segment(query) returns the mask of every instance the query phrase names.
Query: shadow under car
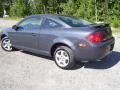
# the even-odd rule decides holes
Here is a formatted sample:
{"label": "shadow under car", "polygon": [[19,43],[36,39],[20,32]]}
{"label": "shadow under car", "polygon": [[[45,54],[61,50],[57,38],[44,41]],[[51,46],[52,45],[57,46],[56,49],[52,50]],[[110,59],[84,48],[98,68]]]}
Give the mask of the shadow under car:
{"label": "shadow under car", "polygon": [[[97,69],[108,69],[112,67],[117,64],[120,60],[120,52],[114,51],[108,55],[100,61],[98,62],[99,61],[94,62],[90,62],[86,63],[77,62],[75,66],[72,70],[78,69],[82,67],[86,68]],[[38,57],[45,58],[48,60],[52,60],[53,62],[53,59],[52,58],[37,54],[34,54],[30,52],[22,51],[24,53],[31,54],[29,55],[34,55]]]}

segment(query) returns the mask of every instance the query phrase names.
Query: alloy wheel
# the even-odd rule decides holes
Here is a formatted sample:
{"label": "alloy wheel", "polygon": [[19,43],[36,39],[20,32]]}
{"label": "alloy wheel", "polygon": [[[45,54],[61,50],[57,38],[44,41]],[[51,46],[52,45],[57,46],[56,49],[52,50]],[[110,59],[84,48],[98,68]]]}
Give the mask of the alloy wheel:
{"label": "alloy wheel", "polygon": [[68,53],[64,50],[58,50],[55,55],[56,63],[61,67],[65,67],[69,64],[70,58]]}
{"label": "alloy wheel", "polygon": [[11,45],[10,39],[6,38],[2,41],[2,48],[7,51],[12,51],[13,47],[12,49],[12,43]]}

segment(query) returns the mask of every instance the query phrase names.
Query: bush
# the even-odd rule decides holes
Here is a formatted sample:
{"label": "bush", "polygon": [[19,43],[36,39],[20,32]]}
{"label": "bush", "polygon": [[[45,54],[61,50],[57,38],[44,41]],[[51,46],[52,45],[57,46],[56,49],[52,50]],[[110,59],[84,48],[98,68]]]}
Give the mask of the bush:
{"label": "bush", "polygon": [[114,20],[112,24],[112,26],[116,28],[120,27],[120,21],[118,20]]}

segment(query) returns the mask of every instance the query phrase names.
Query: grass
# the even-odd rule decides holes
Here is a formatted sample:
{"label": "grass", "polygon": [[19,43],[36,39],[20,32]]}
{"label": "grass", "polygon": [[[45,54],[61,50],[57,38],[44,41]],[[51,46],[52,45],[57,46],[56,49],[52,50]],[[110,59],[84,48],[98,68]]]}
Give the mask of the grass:
{"label": "grass", "polygon": [[113,28],[112,26],[112,30],[113,34],[118,35],[120,35],[120,28]]}
{"label": "grass", "polygon": [[20,17],[11,17],[7,16],[9,17],[4,17],[5,20],[17,20],[17,21],[21,19]]}

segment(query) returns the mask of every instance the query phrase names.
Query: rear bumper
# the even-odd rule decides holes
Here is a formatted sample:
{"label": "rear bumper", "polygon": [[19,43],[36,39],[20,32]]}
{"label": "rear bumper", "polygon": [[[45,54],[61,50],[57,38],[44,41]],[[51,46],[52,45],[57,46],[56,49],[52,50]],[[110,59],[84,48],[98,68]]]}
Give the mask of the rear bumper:
{"label": "rear bumper", "polygon": [[112,38],[111,39],[104,42],[98,43],[100,44],[96,43],[89,43],[87,47],[81,47],[77,46],[75,52],[75,59],[78,61],[96,61],[100,59],[101,59],[107,55],[113,50],[115,41],[114,37]]}

